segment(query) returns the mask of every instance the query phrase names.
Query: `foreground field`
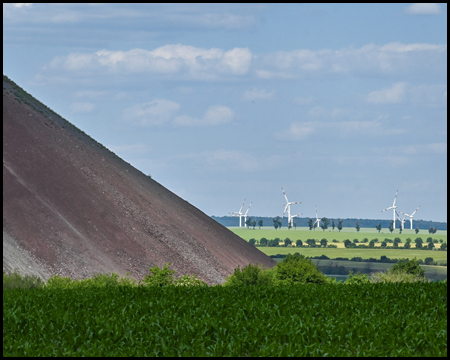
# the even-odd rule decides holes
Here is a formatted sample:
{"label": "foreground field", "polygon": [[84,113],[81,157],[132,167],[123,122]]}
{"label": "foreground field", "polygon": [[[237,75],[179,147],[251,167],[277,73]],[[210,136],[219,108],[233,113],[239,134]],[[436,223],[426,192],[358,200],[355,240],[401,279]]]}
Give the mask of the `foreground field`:
{"label": "foreground field", "polygon": [[343,228],[340,233],[337,229],[331,232],[331,228],[323,232],[322,229],[310,230],[304,227],[289,230],[287,229],[275,230],[274,228],[266,227],[252,229],[235,227],[228,228],[242,238],[248,241],[250,238],[260,239],[264,237],[268,239],[273,239],[277,237],[283,240],[287,238],[291,239],[294,243],[298,239],[304,241],[310,238],[318,240],[325,238],[330,242],[334,239],[342,242],[346,239],[352,240],[357,239],[360,241],[366,238],[370,241],[372,239],[377,238],[381,241],[386,238],[393,239],[398,236],[404,243],[408,237],[413,240],[420,236],[424,241],[429,237],[447,242],[447,231],[438,231],[434,234],[429,234],[428,231],[422,230],[416,235],[414,230],[406,229],[400,235],[398,230],[394,230],[392,234],[386,229],[383,229],[380,234],[376,229],[366,228],[361,228],[360,232],[356,232],[356,228]]}
{"label": "foreground field", "polygon": [[447,285],[443,283],[396,283],[398,284],[328,285],[307,284],[284,287],[202,287],[198,288],[172,287],[114,287],[70,289],[3,290],[3,356],[244,356],[447,356]]}

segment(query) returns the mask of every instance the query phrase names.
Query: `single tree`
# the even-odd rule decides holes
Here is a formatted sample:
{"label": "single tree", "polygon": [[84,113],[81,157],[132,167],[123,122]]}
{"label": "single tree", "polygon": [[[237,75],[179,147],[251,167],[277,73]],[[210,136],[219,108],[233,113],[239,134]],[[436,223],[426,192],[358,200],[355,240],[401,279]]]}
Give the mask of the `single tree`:
{"label": "single tree", "polygon": [[435,247],[434,246],[433,242],[429,242],[428,245],[428,249],[431,250]]}
{"label": "single tree", "polygon": [[293,225],[295,230],[296,230],[297,224],[297,222],[295,221],[293,221]]}
{"label": "single tree", "polygon": [[439,250],[443,251],[447,251],[447,243],[442,243]]}
{"label": "single tree", "polygon": [[299,247],[303,245],[303,244],[302,240],[298,239],[296,242],[296,246]]}
{"label": "single tree", "polygon": [[369,243],[369,247],[372,248],[375,246],[375,241],[373,240],[372,239]]}
{"label": "single tree", "polygon": [[415,230],[416,235],[417,234],[419,233],[419,229],[417,227]]}
{"label": "single tree", "polygon": [[292,245],[292,241],[288,238],[287,237],[284,241],[284,246],[286,247]]}
{"label": "single tree", "polygon": [[251,221],[251,225],[255,231],[256,222],[257,221],[253,220]]}
{"label": "single tree", "polygon": [[249,229],[252,221],[252,218],[250,217],[249,216],[245,222],[247,228]]}
{"label": "single tree", "polygon": [[344,245],[346,248],[352,246],[352,242],[348,239],[347,238],[344,242]]}
{"label": "single tree", "polygon": [[255,246],[256,242],[257,241],[253,238],[249,240],[249,243],[254,246]]}
{"label": "single tree", "polygon": [[331,223],[332,228],[333,232],[335,228],[335,223],[333,218],[332,221],[332,225]]}
{"label": "single tree", "polygon": [[260,239],[260,245],[263,246],[267,246],[268,242],[268,241],[267,239],[263,237],[263,238]]}
{"label": "single tree", "polygon": [[309,218],[308,222],[309,230],[312,230],[313,226],[313,219]]}
{"label": "single tree", "polygon": [[380,234],[381,228],[382,230],[381,222],[376,226],[376,228]]}
{"label": "single tree", "polygon": [[387,246],[387,242],[385,241],[384,240],[381,244],[381,248],[386,248]]}
{"label": "single tree", "polygon": [[401,234],[403,229],[402,221],[400,221],[399,229],[399,233]]}
{"label": "single tree", "polygon": [[263,225],[263,221],[261,218],[258,222],[258,223],[259,228],[260,230]]}
{"label": "single tree", "polygon": [[360,230],[359,220],[357,220],[355,228],[356,228],[357,232],[361,231]]}
{"label": "single tree", "polygon": [[411,246],[410,242],[406,242],[404,245],[404,249],[410,249],[411,247]]}
{"label": "single tree", "polygon": [[328,240],[324,238],[320,241],[321,245],[321,246],[326,247],[327,245]]}
{"label": "single tree", "polygon": [[279,229],[281,229],[282,225],[282,221],[281,221],[279,216],[278,215],[275,219],[275,220],[277,223]]}
{"label": "single tree", "polygon": [[323,230],[324,231],[328,228],[329,220],[325,217],[324,217],[321,219],[322,223],[320,226]]}
{"label": "single tree", "polygon": [[276,218],[274,218],[273,221],[273,225],[276,230],[278,229],[279,225],[278,219]]}
{"label": "single tree", "polygon": [[311,247],[315,247],[316,243],[316,240],[314,239],[309,239],[305,242]]}
{"label": "single tree", "polygon": [[340,220],[339,218],[337,228],[339,231],[340,232],[342,230],[343,226],[342,227],[343,220]]}
{"label": "single tree", "polygon": [[394,223],[393,219],[390,223],[389,227],[389,231],[392,233],[394,229],[393,225]]}

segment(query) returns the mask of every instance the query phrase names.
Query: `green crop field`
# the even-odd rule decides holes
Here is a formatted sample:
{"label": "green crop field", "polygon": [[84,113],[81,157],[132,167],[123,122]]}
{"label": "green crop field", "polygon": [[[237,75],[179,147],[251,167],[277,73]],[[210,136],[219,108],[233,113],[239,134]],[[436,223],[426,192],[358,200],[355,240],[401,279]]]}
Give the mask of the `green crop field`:
{"label": "green crop field", "polygon": [[193,287],[145,287],[115,286],[62,289],[41,288],[30,290],[3,290],[3,356],[100,356],[104,357],[123,356],[187,356],[191,357],[214,356],[337,356],[429,357],[447,356],[447,284],[441,282],[414,283],[368,284],[312,284],[285,286]]}
{"label": "green crop field", "polygon": [[256,248],[268,255],[285,254],[293,253],[297,252],[308,257],[324,255],[328,256],[330,258],[345,257],[350,259],[354,257],[360,257],[364,259],[372,258],[379,259],[383,255],[389,258],[407,258],[411,259],[415,257],[419,259],[425,260],[426,257],[431,257],[436,261],[443,260],[447,261],[447,251],[441,251],[420,250],[410,249],[407,250],[403,249],[375,249],[347,248],[322,248],[318,247],[314,248],[300,247],[258,247]]}
{"label": "green crop field", "polygon": [[300,238],[303,242],[309,238],[319,240],[325,238],[330,242],[334,239],[342,242],[347,239],[351,240],[356,239],[360,241],[366,237],[369,241],[377,237],[380,242],[386,238],[393,240],[396,237],[400,238],[403,244],[408,237],[413,240],[418,237],[422,238],[424,242],[429,237],[447,242],[447,231],[438,231],[434,234],[429,234],[428,231],[422,230],[416,235],[414,231],[409,229],[403,230],[402,234],[399,234],[399,230],[394,230],[392,234],[387,229],[383,229],[379,234],[376,229],[366,228],[361,228],[360,232],[356,232],[356,228],[343,228],[340,233],[336,228],[333,232],[331,228],[324,231],[321,229],[311,230],[305,227],[292,228],[292,229],[283,228],[280,230],[276,230],[272,227],[263,227],[259,230],[257,226],[255,229],[249,228],[229,227],[229,229],[242,238],[248,241],[250,238],[260,239],[264,237],[268,239],[280,238],[282,240],[288,238],[294,242]]}

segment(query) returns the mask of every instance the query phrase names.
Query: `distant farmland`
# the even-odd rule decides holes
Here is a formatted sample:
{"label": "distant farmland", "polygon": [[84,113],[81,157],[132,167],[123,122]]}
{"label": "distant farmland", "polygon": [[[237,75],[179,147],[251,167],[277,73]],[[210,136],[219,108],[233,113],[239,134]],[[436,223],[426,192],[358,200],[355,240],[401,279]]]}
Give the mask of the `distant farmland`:
{"label": "distant farmland", "polygon": [[259,240],[264,237],[268,239],[280,238],[283,242],[284,238],[288,238],[294,242],[300,238],[303,242],[309,239],[315,239],[319,241],[324,238],[330,243],[334,239],[341,242],[347,239],[351,240],[356,239],[360,242],[366,237],[369,241],[376,238],[381,242],[386,238],[392,240],[397,237],[401,239],[403,245],[408,237],[412,239],[412,246],[414,246],[414,240],[420,236],[425,243],[428,237],[447,242],[447,230],[439,230],[434,234],[429,234],[428,231],[422,230],[416,235],[414,230],[404,229],[400,235],[398,228],[391,233],[387,229],[383,229],[379,234],[376,229],[368,228],[361,228],[359,233],[355,228],[344,227],[340,233],[336,227],[334,231],[330,228],[324,231],[320,227],[315,230],[310,230],[306,227],[299,227],[290,229],[284,228],[280,230],[276,230],[272,227],[253,228],[249,228],[229,227],[229,229],[242,238],[248,241],[252,238]]}

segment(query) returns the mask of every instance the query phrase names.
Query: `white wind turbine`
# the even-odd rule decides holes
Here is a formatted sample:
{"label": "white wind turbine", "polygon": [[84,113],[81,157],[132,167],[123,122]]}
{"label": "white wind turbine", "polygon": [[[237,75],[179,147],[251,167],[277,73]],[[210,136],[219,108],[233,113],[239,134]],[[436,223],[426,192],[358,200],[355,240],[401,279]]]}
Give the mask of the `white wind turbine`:
{"label": "white wind turbine", "polygon": [[392,209],[393,209],[393,229],[395,229],[395,224],[396,216],[395,218],[396,212],[396,210],[394,210],[398,207],[396,205],[395,207],[395,202],[396,202],[398,190],[397,190],[394,200],[393,204],[392,206],[385,209],[380,212],[382,212]]}
{"label": "white wind turbine", "polygon": [[303,214],[299,214],[291,216],[290,207],[291,205],[295,204],[299,204],[302,202],[289,202],[286,195],[284,190],[283,187],[281,187],[285,198],[287,203],[285,206],[285,208],[282,217],[283,218],[287,210],[288,214],[288,224],[291,224],[292,227],[292,219],[301,215]]}
{"label": "white wind turbine", "polygon": [[313,225],[314,226],[317,222],[317,226],[320,227],[320,219],[318,218],[317,207],[316,208],[316,220]]}
{"label": "white wind turbine", "polygon": [[401,224],[401,229],[404,230],[404,226],[405,218],[406,218],[405,216],[402,220],[400,217],[398,212],[396,210],[397,218]]}
{"label": "white wind turbine", "polygon": [[247,222],[247,215],[250,208],[252,204],[252,202],[251,202],[247,210],[243,216],[244,216],[244,226],[247,227],[246,220]]}
{"label": "white wind turbine", "polygon": [[410,215],[402,212],[400,212],[404,215],[408,217],[409,217],[410,224],[410,228],[413,229],[413,224],[412,220],[414,215],[420,207],[420,204],[419,207]]}
{"label": "white wind turbine", "polygon": [[[244,214],[242,212],[243,207],[245,203],[246,199],[244,199],[244,201],[239,211],[240,212],[230,212],[231,215],[232,213],[232,215],[237,217],[238,215],[239,217],[239,227],[241,227],[241,221],[242,217]],[[248,210],[247,211],[248,213]]]}

